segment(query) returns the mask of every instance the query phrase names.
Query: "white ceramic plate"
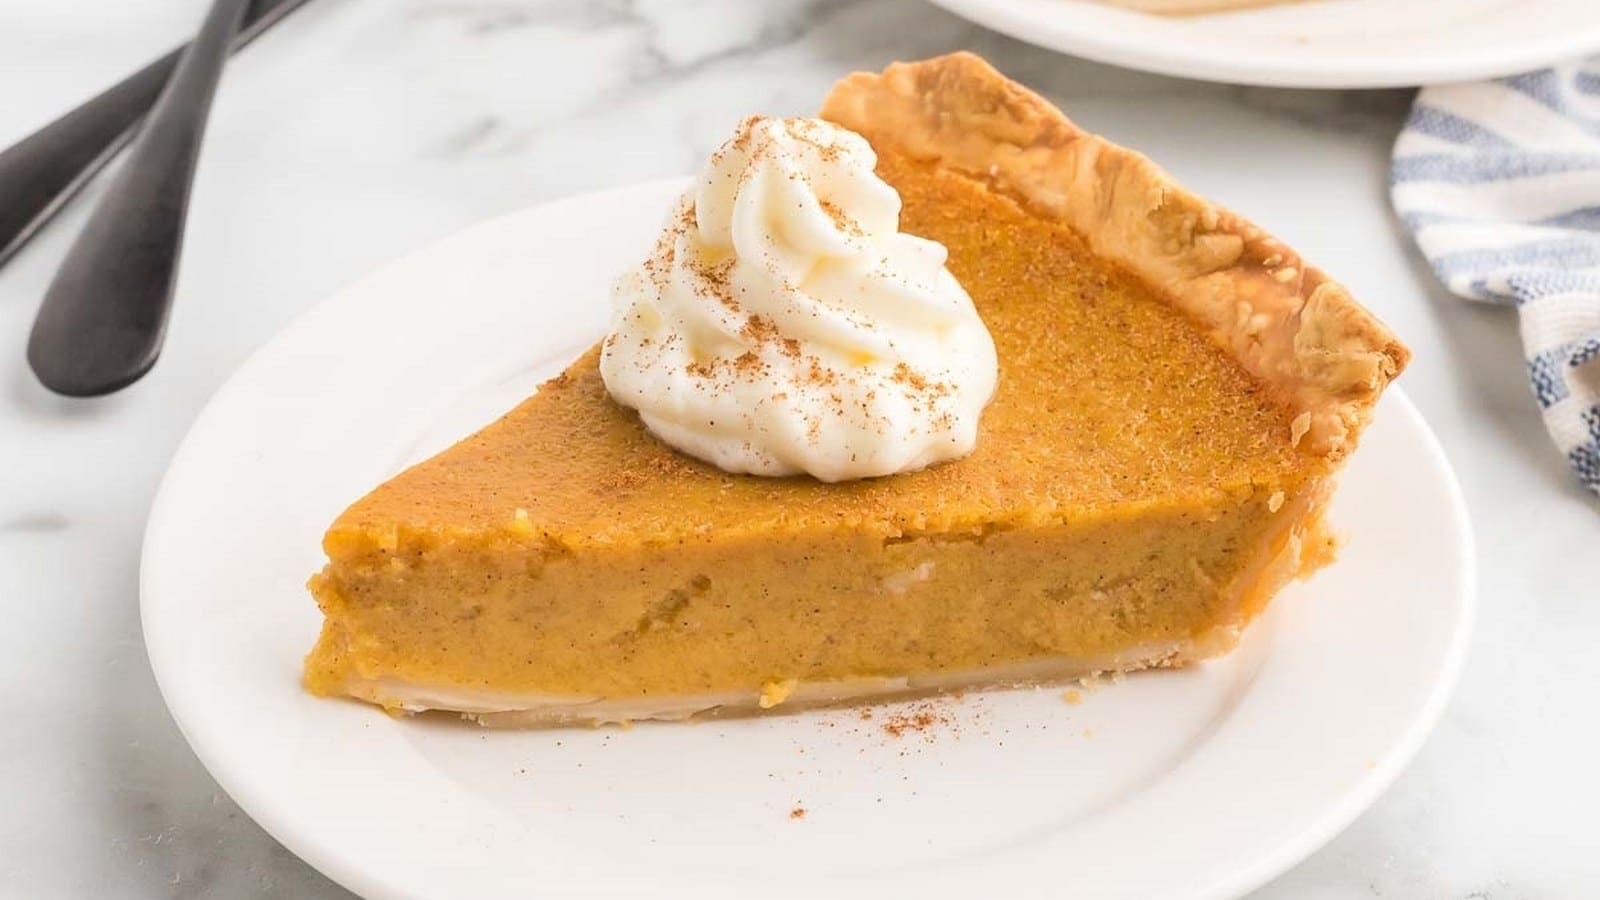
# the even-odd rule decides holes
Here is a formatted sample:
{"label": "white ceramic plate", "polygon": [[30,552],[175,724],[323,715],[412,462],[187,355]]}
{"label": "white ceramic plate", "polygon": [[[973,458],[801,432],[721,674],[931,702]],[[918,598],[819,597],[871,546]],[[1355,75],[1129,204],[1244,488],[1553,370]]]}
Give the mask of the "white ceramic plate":
{"label": "white ceramic plate", "polygon": [[1397,87],[1500,76],[1526,71],[1600,50],[1600,4],[1593,0],[1325,0],[1194,17],[1165,17],[1137,13],[1083,0],[932,0],[940,6],[1008,35],[1063,52],[1129,68],[1210,81],[1288,87],[1333,88]]}
{"label": "white ceramic plate", "polygon": [[299,689],[299,667],[321,620],[302,583],[321,564],[320,533],[350,499],[511,406],[603,331],[611,275],[644,254],[679,182],[644,185],[560,202],[483,224],[385,268],[303,316],[248,362],[213,399],[178,451],[152,510],[144,550],[141,609],[150,660],[172,713],[202,761],[239,804],[288,847],[343,884],[370,897],[540,897],[642,891],[657,896],[999,897],[1061,894],[1101,899],[1233,897],[1273,877],[1330,838],[1396,777],[1440,712],[1463,657],[1471,611],[1470,535],[1458,489],[1438,445],[1407,399],[1391,391],[1351,468],[1331,515],[1351,540],[1337,565],[1285,592],[1236,653],[1216,663],[1094,688],[1075,706],[1058,690],[998,692],[933,703],[933,724],[896,737],[883,727],[895,712],[826,711],[763,719],[601,730],[490,732],[447,718],[393,719],[360,704],[310,698]]}

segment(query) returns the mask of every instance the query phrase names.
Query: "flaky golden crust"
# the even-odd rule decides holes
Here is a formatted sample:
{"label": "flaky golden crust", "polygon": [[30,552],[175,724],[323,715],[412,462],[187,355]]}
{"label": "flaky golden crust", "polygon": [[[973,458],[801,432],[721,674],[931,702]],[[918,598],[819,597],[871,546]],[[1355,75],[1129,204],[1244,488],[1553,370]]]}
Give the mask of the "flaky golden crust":
{"label": "flaky golden crust", "polygon": [[1078,128],[1050,103],[1007,79],[975,55],[959,53],[920,62],[893,64],[880,74],[857,72],[838,83],[823,105],[822,116],[862,134],[875,145],[964,174],[1079,233],[1091,250],[1147,282],[1280,398],[1293,414],[1292,438],[1308,453],[1336,462],[1352,449],[1383,389],[1406,365],[1410,352],[1341,286],[1255,225],[1192,194],[1144,156]]}

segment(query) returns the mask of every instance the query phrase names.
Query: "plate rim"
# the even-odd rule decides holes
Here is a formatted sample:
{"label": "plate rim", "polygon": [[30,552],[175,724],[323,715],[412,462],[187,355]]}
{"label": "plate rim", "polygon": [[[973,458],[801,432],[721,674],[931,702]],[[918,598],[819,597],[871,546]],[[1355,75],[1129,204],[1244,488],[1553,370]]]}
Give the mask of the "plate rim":
{"label": "plate rim", "polygon": [[[154,495],[143,536],[140,559],[140,619],[147,657],[167,711],[200,763],[246,814],[283,846],[334,881],[365,896],[391,896],[391,887],[329,847],[299,832],[291,822],[281,821],[280,812],[237,781],[226,781],[217,773],[230,771],[216,755],[220,747],[195,731],[194,724],[169,688],[171,656],[157,652],[167,645],[151,612],[153,557],[160,540],[152,540],[168,515],[172,482],[192,448],[194,433],[239,391],[247,376],[274,348],[314,322],[330,305],[365,282],[455,242],[523,217],[556,214],[563,205],[599,202],[611,197],[666,191],[687,181],[683,176],[639,182],[558,198],[492,217],[403,252],[370,269],[299,313],[260,345],[228,377],[206,402],[178,445]],[[1403,416],[1426,437],[1421,444],[1441,475],[1451,526],[1451,544],[1460,554],[1459,585],[1446,651],[1426,697],[1400,734],[1374,763],[1371,774],[1343,791],[1300,830],[1218,882],[1196,888],[1188,900],[1220,900],[1237,897],[1276,878],[1334,838],[1387,791],[1421,749],[1447,707],[1464,669],[1476,616],[1478,588],[1474,533],[1460,482],[1439,439],[1402,388],[1393,385],[1384,400],[1390,414]]]}
{"label": "plate rim", "polygon": [[1326,810],[1322,819],[1308,824],[1299,834],[1281,843],[1278,852],[1265,855],[1254,868],[1241,870],[1233,888],[1220,887],[1211,894],[1199,896],[1195,900],[1233,900],[1267,885],[1335,839],[1387,792],[1417,757],[1443,716],[1461,680],[1469,656],[1478,613],[1478,581],[1476,541],[1469,510],[1457,473],[1438,437],[1409,396],[1396,384],[1385,390],[1385,403],[1400,400],[1392,406],[1411,418],[1424,438],[1424,448],[1445,476],[1454,540],[1461,549],[1462,587],[1458,614],[1450,635],[1448,651],[1428,698],[1403,734],[1373,768],[1373,776],[1348,791]]}
{"label": "plate rim", "polygon": [[1600,22],[1561,31],[1541,41],[1516,45],[1510,50],[1492,48],[1476,54],[1403,60],[1377,58],[1303,59],[1288,69],[1280,59],[1263,63],[1246,55],[1214,53],[1166,44],[1153,53],[1134,37],[1112,30],[1086,30],[1044,21],[1023,11],[1014,0],[929,0],[932,4],[969,21],[1034,46],[1112,66],[1166,76],[1222,84],[1297,89],[1342,90],[1402,88],[1503,77],[1571,61],[1600,50]]}

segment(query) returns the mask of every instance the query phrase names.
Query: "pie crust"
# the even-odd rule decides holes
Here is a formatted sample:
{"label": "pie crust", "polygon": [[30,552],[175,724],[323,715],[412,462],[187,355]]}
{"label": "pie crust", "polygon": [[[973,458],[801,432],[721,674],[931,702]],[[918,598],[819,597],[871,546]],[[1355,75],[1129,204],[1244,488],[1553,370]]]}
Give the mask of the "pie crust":
{"label": "pie crust", "polygon": [[[785,712],[870,701],[887,702],[959,690],[1063,683],[1108,672],[1127,673],[1183,663],[1185,652],[1197,649],[1190,641],[1183,644],[1152,645],[1101,658],[1057,657],[978,669],[895,677],[867,677],[833,681],[768,683],[760,690],[716,692],[655,698],[613,698],[527,693],[509,693],[418,685],[404,681],[380,679],[350,686],[351,695],[404,713],[446,709],[489,727],[510,727],[623,724],[635,721],[680,721],[708,714],[723,717],[745,716],[782,704]],[[1233,646],[1231,635],[1222,649]]]}
{"label": "pie crust", "polygon": [[1041,216],[1062,222],[1083,237],[1091,250],[1145,281],[1296,411],[1291,439],[1335,463],[1352,450],[1385,386],[1407,365],[1410,352],[1339,284],[1254,224],[1187,191],[1147,157],[1079,128],[1048,102],[1004,77],[979,57],[964,52],[920,62],[891,64],[883,73],[856,73],[842,80],[823,104],[823,117],[863,134],[875,146],[895,146],[915,159],[932,160],[982,181]]}

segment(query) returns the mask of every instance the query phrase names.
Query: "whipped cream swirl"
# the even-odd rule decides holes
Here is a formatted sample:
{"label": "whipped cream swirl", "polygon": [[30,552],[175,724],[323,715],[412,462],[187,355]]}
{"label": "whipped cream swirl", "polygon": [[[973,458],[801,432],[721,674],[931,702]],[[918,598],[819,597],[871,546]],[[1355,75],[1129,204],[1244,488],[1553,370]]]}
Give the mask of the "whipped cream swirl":
{"label": "whipped cream swirl", "polygon": [[911,471],[969,454],[975,446],[980,414],[993,394],[998,368],[993,341],[967,294],[945,266],[945,247],[898,231],[900,196],[874,173],[876,155],[861,136],[818,119],[757,117],[743,121],[674,208],[650,259],[621,278],[614,289],[615,326],[603,344],[601,374],[615,401],[637,410],[647,428],[667,444],[729,472],[781,476],[803,473],[831,482]]}

